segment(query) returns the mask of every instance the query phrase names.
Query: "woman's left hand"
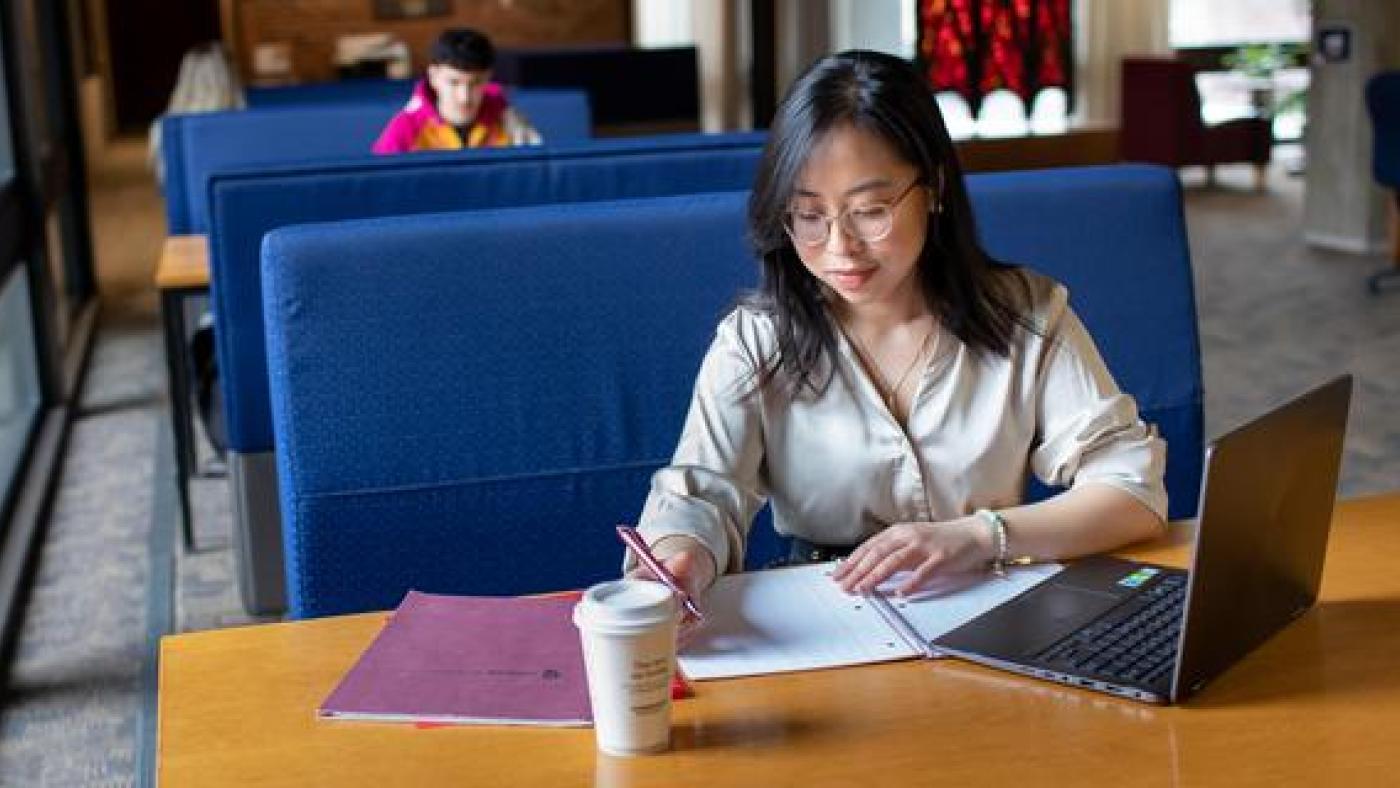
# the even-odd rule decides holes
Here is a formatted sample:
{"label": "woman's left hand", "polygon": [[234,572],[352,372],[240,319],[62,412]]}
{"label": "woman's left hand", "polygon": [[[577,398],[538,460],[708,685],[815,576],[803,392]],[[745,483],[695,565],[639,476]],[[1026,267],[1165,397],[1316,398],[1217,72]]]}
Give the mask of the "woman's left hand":
{"label": "woman's left hand", "polygon": [[898,595],[911,593],[936,575],[964,573],[984,568],[992,555],[989,530],[975,515],[945,522],[910,522],[894,524],[862,543],[833,573],[833,577],[846,593],[869,593],[897,572],[907,570],[911,574],[895,589]]}

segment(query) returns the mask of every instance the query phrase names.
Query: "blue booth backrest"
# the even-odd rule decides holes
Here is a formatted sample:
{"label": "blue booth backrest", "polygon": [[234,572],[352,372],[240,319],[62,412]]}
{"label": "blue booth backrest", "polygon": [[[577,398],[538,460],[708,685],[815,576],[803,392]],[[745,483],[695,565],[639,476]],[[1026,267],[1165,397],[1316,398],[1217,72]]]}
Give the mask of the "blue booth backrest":
{"label": "blue booth backrest", "polygon": [[640,48],[628,46],[586,45],[499,50],[494,75],[499,81],[523,88],[571,87],[587,90],[596,122],[602,127],[665,122],[680,122],[699,126],[699,54],[694,46]]}
{"label": "blue booth backrest", "polygon": [[989,252],[1003,261],[1023,264],[1052,276],[1068,287],[1071,304],[1088,328],[1120,386],[1136,398],[1145,420],[1156,425],[1168,442],[1167,486],[1172,519],[1193,516],[1197,508],[1202,461],[1203,399],[1194,290],[1178,180],[1171,169],[1146,165],[1109,166],[975,175],[968,179],[980,233]]}
{"label": "blue booth backrest", "polygon": [[1373,149],[1372,170],[1376,181],[1400,192],[1400,71],[1390,71],[1376,74],[1368,80],[1365,91],[1366,101],[1372,124]]}
{"label": "blue booth backrest", "polygon": [[370,147],[394,112],[394,107],[385,103],[320,106],[310,110],[301,107],[221,112],[168,116],[162,120],[161,153],[165,166],[165,194],[168,234],[208,233],[208,219],[205,204],[205,189],[209,176],[218,170],[252,164],[265,164],[370,156]]}
{"label": "blue booth backrest", "polygon": [[592,113],[587,93],[581,90],[548,88],[515,89],[507,88],[511,103],[541,135],[544,144],[551,145],[574,143],[592,138]]}
{"label": "blue booth backrest", "polygon": [[388,79],[366,78],[362,79],[349,79],[284,86],[261,87],[251,86],[245,89],[246,104],[252,108],[262,108],[288,106],[303,106],[308,104],[365,103],[369,102],[402,105],[410,98],[416,79]]}
{"label": "blue booth backrest", "polygon": [[623,140],[601,140],[575,146],[487,151],[472,159],[432,154],[218,175],[211,182],[211,274],[226,426],[230,448],[243,453],[271,451],[274,435],[269,411],[259,261],[262,238],[269,230],[292,224],[442,211],[748,189],[766,136],[760,133],[721,135],[679,135]]}
{"label": "blue booth backrest", "polygon": [[[611,526],[638,516],[651,472],[672,453],[699,364],[720,318],[758,275],[744,238],[745,192],[421,216],[281,229],[268,236],[264,250],[268,331],[281,482],[289,613],[301,617],[391,607],[409,587],[438,592],[512,594],[581,587],[617,573],[621,552]],[[333,391],[339,400],[331,411],[317,411]]]}
{"label": "blue booth backrest", "polygon": [[[300,617],[391,607],[409,587],[459,593],[516,593],[575,587],[615,574],[621,552],[610,525],[638,516],[651,471],[671,456],[699,363],[720,314],[757,275],[743,240],[745,193],[422,216],[282,229],[268,236],[262,262],[291,614]],[[1169,442],[1168,483],[1173,518],[1194,513],[1201,465],[1201,388],[1191,276],[1176,176],[1161,167],[1124,166],[972,176],[969,184],[990,249],[1067,283],[1074,306],[1090,328],[1116,377]]]}
{"label": "blue booth backrest", "polygon": [[[370,148],[402,103],[383,101],[340,104],[328,103],[236,111],[169,116],[162,120],[161,153],[165,170],[165,194],[168,234],[208,233],[207,184],[213,173],[249,166],[371,158]],[[577,90],[542,89],[512,92],[512,101],[536,126],[548,144],[573,143],[590,139],[591,120],[585,92]],[[444,155],[473,156],[480,151],[463,151]]]}

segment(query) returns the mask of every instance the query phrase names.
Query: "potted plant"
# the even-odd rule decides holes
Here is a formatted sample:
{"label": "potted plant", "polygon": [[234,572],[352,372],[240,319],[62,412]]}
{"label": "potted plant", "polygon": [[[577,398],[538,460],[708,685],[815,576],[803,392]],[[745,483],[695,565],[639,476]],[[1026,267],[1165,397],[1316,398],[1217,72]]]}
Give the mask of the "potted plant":
{"label": "potted plant", "polygon": [[[1250,101],[1255,112],[1262,117],[1271,117],[1278,108],[1275,99],[1276,86],[1274,78],[1277,71],[1294,63],[1303,50],[1301,46],[1293,44],[1245,44],[1222,58],[1222,64],[1245,77],[1249,81]],[[1298,101],[1301,97],[1289,96],[1288,101]]]}

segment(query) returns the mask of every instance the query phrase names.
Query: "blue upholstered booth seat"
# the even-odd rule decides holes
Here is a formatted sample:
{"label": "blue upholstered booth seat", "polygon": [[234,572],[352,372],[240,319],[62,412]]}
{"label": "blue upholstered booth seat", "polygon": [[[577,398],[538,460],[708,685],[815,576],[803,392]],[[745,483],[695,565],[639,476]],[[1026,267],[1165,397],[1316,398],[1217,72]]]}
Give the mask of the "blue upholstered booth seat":
{"label": "blue upholstered booth seat", "polygon": [[554,145],[574,143],[592,138],[592,118],[588,95],[585,91],[565,88],[508,88],[507,92],[514,107],[527,118],[540,134],[545,144]]}
{"label": "blue upholstered booth seat", "polygon": [[[698,365],[720,315],[758,276],[743,240],[745,192],[418,216],[285,228],[267,236],[263,259],[268,357],[281,486],[290,613],[299,617],[390,607],[410,588],[461,593],[520,593],[581,586],[616,574],[620,550],[610,526],[637,517],[651,472],[672,454]],[[1201,458],[1201,389],[1194,302],[1177,182],[1165,168],[1128,166],[976,176],[970,182],[983,230],[993,251],[1063,280],[1116,375],[1170,442],[1168,483],[1174,517],[1194,512]]]}
{"label": "blue upholstered booth seat", "polygon": [[1072,304],[1088,328],[1121,387],[1136,397],[1144,417],[1168,439],[1167,485],[1172,519],[1194,516],[1198,503],[1203,429],[1200,357],[1193,283],[1178,181],[1170,169],[1144,165],[1109,166],[975,175],[970,178],[971,194],[983,239],[993,256],[1041,270],[1067,285]]}
{"label": "blue upholstered booth seat", "polygon": [[484,151],[475,156],[423,154],[215,175],[211,182],[211,259],[218,353],[222,376],[241,593],[250,612],[271,613],[283,610],[282,541],[269,405],[258,254],[264,233],[277,227],[306,222],[463,209],[541,204],[748,188],[765,138],[762,134],[686,135],[595,141],[576,145]]}
{"label": "blue upholstered booth seat", "polygon": [[249,164],[370,156],[370,146],[396,109],[388,103],[318,107],[313,113],[303,108],[283,108],[167,116],[161,123],[161,153],[166,167],[164,188],[168,231],[171,235],[208,232],[208,221],[205,206],[205,186],[212,171]]}
{"label": "blue upholstered booth seat", "polygon": [[268,402],[259,259],[261,238],[273,228],[301,223],[480,208],[503,207],[742,189],[749,187],[766,137],[758,133],[716,135],[693,134],[596,141],[578,145],[484,151],[471,159],[441,153],[218,174],[211,183],[211,261],[217,337],[229,446],[242,453],[271,451],[274,442]]}
{"label": "blue upholstered booth seat", "polygon": [[[169,116],[162,121],[162,158],[165,169],[165,199],[168,234],[208,233],[207,186],[212,173],[247,166],[371,158],[371,145],[403,102],[394,99],[348,103],[323,102],[304,105],[279,104],[269,108],[224,112]],[[538,89],[511,91],[512,101],[528,116],[548,144],[574,143],[591,138],[591,120],[586,93],[580,90]],[[476,150],[439,155],[468,157],[479,154]]]}
{"label": "blue upholstered booth seat", "polygon": [[[593,203],[412,217],[277,230],[266,241],[264,267],[274,412],[277,424],[290,614],[303,617],[392,606],[409,586],[429,591],[510,594],[579,587],[617,573],[620,552],[612,524],[636,519],[651,473],[673,450],[695,373],[719,318],[758,274],[742,235],[746,193],[657,198],[643,203]],[[330,412],[318,410],[333,391],[339,402]]]}
{"label": "blue upholstered booth seat", "polygon": [[498,52],[494,75],[499,81],[523,88],[568,87],[586,90],[593,108],[595,121],[601,126],[619,126],[665,122],[679,122],[698,127],[700,110],[699,89],[699,59],[696,46],[642,48],[603,44],[505,49]]}
{"label": "blue upholstered booth seat", "polygon": [[1400,196],[1400,69],[1375,74],[1368,79],[1365,88],[1365,98],[1373,129],[1372,140],[1372,173],[1377,183],[1395,190]]}
{"label": "blue upholstered booth seat", "polygon": [[387,103],[401,105],[410,98],[415,83],[415,79],[388,79],[366,78],[362,79],[349,79],[292,85],[262,87],[250,86],[245,89],[245,99],[250,108],[264,108],[321,104]]}

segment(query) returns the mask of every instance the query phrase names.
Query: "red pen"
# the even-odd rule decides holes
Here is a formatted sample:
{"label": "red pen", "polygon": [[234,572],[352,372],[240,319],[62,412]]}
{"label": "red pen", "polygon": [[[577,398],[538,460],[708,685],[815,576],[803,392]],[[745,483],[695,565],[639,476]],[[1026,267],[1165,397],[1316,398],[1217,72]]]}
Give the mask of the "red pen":
{"label": "red pen", "polygon": [[633,552],[641,563],[647,567],[659,580],[670,588],[680,599],[682,604],[695,620],[703,622],[704,616],[691,596],[681,585],[677,579],[651,553],[642,537],[634,527],[619,525],[615,528],[620,538]]}

